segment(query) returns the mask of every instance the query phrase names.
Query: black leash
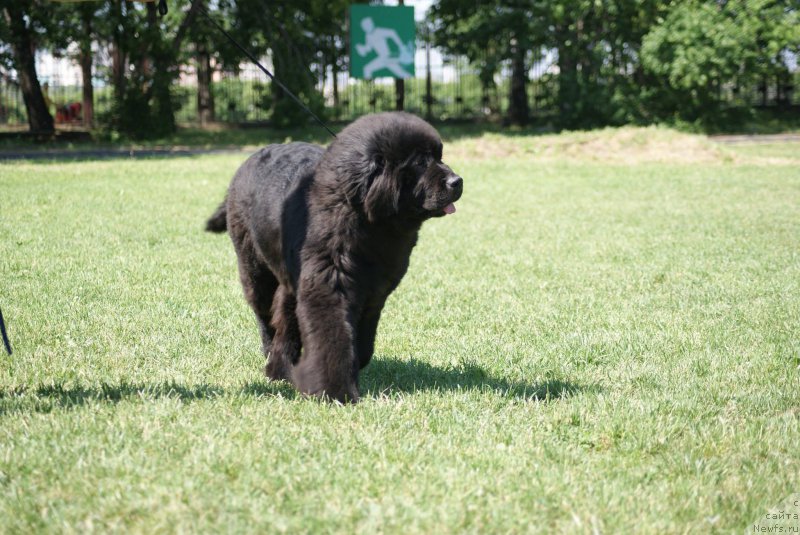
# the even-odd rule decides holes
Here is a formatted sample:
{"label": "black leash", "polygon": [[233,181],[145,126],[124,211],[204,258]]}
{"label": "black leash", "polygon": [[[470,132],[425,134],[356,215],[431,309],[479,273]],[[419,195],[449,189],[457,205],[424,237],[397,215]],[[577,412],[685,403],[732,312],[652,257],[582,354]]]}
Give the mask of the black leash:
{"label": "black leash", "polygon": [[304,110],[316,120],[332,137],[336,138],[336,134],[311,110],[280,81],[256,59],[256,57],[240,44],[218,23],[212,18],[203,5],[197,6],[202,14],[232,43],[238,48],[275,83]]}
{"label": "black leash", "polygon": [[0,330],[5,348],[9,355],[13,354],[12,353],[11,345],[10,344],[1,310],[0,311]]}

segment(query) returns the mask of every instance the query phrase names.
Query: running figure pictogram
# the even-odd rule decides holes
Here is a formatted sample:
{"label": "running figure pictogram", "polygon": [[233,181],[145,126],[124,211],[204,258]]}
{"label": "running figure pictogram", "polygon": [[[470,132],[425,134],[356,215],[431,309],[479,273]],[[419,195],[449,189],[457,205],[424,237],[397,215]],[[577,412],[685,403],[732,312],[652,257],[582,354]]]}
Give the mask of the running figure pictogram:
{"label": "running figure pictogram", "polygon": [[[363,57],[373,50],[378,56],[368,62],[363,68],[364,78],[372,79],[374,72],[384,68],[388,69],[397,78],[407,78],[413,76],[400,65],[413,64],[413,43],[404,44],[394,29],[377,27],[371,17],[366,17],[361,22],[361,26],[365,33],[365,43],[356,45],[356,52]],[[399,49],[399,56],[392,56],[389,44],[391,40]]]}

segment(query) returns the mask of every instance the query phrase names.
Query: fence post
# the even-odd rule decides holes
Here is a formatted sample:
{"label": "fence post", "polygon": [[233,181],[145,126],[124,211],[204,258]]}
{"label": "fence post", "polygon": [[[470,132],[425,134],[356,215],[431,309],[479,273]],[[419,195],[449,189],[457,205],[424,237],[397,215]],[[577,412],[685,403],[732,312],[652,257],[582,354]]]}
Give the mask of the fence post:
{"label": "fence post", "polygon": [[[395,107],[396,111],[403,111],[404,107],[405,91],[404,79],[400,78],[395,78]],[[398,6],[404,6],[404,0],[399,0]]]}
{"label": "fence post", "polygon": [[426,117],[429,121],[433,119],[432,112],[432,81],[431,70],[430,47],[430,31],[426,24],[426,37],[425,41],[426,51],[426,93],[425,97],[426,109]]}

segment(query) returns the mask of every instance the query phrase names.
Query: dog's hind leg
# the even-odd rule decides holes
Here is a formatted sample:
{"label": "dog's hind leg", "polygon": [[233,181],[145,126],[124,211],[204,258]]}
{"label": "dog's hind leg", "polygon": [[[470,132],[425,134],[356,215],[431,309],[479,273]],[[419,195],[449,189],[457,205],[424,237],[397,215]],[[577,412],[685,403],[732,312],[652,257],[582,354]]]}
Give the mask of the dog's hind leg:
{"label": "dog's hind leg", "polygon": [[359,369],[363,369],[370,361],[373,355],[374,349],[374,345],[378,324],[380,317],[381,307],[365,309],[362,313],[357,327],[355,348],[356,350],[356,357]]}
{"label": "dog's hind leg", "polygon": [[255,313],[258,322],[262,343],[262,349],[264,354],[267,359],[272,351],[273,342],[275,334],[275,330],[272,325],[271,310],[271,304],[276,290],[278,286],[278,282],[270,271],[265,268],[264,270],[254,274],[252,272],[247,275],[250,280],[248,284],[243,281],[243,285],[245,289],[245,296]]}
{"label": "dog's hind leg", "polygon": [[234,239],[234,244],[237,251],[239,272],[245,298],[255,313],[259,326],[264,355],[268,358],[271,351],[275,331],[271,324],[271,307],[274,295],[278,287],[278,281],[266,265],[260,261],[248,235],[240,235],[238,240]]}
{"label": "dog's hind leg", "polygon": [[299,360],[301,345],[300,334],[295,310],[296,306],[295,297],[283,286],[279,286],[275,294],[272,306],[272,321],[271,325],[274,331],[272,342],[272,349],[266,369],[267,374],[272,380],[285,379],[289,380],[291,367]]}

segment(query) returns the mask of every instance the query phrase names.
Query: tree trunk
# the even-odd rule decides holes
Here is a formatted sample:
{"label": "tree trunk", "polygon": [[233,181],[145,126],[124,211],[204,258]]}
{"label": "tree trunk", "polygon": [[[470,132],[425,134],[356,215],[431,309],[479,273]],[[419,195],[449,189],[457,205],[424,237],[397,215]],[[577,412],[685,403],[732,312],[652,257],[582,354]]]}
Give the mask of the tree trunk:
{"label": "tree trunk", "polygon": [[512,63],[512,74],[510,88],[508,119],[511,124],[524,125],[528,123],[529,117],[529,106],[527,92],[527,73],[525,63],[525,49],[517,44],[513,52]]}
{"label": "tree trunk", "polygon": [[83,86],[82,91],[82,110],[83,124],[85,128],[91,128],[93,124],[93,103],[92,66],[92,58],[91,49],[89,48],[88,52],[81,50],[80,60]]}
{"label": "tree trunk", "polygon": [[85,128],[91,128],[93,124],[93,95],[92,72],[93,57],[91,49],[92,35],[92,30],[91,23],[93,13],[86,11],[82,14],[83,30],[83,38],[80,45],[80,62],[83,86],[82,95],[82,108],[83,124]]}
{"label": "tree trunk", "polygon": [[112,3],[113,8],[112,20],[116,23],[113,25],[111,55],[112,63],[112,81],[115,102],[120,103],[124,100],[126,81],[126,51],[124,50],[122,29],[123,17],[123,0],[119,0]]}
{"label": "tree trunk", "polygon": [[395,107],[396,111],[404,111],[405,90],[404,79],[397,78],[395,81]]}
{"label": "tree trunk", "polygon": [[338,118],[340,111],[340,100],[338,78],[339,73],[337,64],[335,58],[332,65],[332,85],[333,97],[334,113],[334,117]]}
{"label": "tree trunk", "polygon": [[340,110],[339,111],[340,101],[338,78],[339,71],[338,64],[338,60],[335,43],[335,37],[331,36],[331,44],[332,56],[331,60],[332,74],[332,89],[333,95],[334,117],[338,118]]}
{"label": "tree trunk", "polygon": [[197,79],[198,89],[197,98],[198,118],[201,125],[205,125],[214,121],[215,117],[214,103],[213,94],[211,88],[213,71],[211,70],[210,54],[205,43],[197,43]]}
{"label": "tree trunk", "polygon": [[432,108],[433,101],[432,88],[432,81],[431,64],[430,51],[431,47],[430,43],[430,39],[426,39],[426,95],[425,99],[426,109],[426,119],[430,121],[433,119]]}
{"label": "tree trunk", "polygon": [[562,33],[561,45],[558,50],[558,65],[559,69],[558,84],[558,95],[559,117],[560,125],[567,128],[574,128],[578,123],[580,96],[580,91],[577,68],[577,62],[572,51],[564,44],[565,40],[574,39],[574,36]]}
{"label": "tree trunk", "polygon": [[35,57],[31,40],[30,30],[26,25],[20,4],[11,2],[3,9],[10,36],[11,45],[28,118],[29,127],[32,132],[52,133],[54,129],[54,123],[53,118],[48,109],[37,75],[35,65]]}
{"label": "tree trunk", "polygon": [[176,123],[171,88],[174,77],[170,68],[174,66],[174,60],[169,49],[160,42],[160,29],[157,16],[157,8],[155,2],[145,3],[148,25],[147,30],[144,35],[145,39],[151,41],[148,51],[149,58],[142,65],[141,73],[144,80],[151,80],[144,94],[144,105],[148,107],[153,117],[158,118],[153,123],[155,135],[164,135],[173,133],[176,129]]}
{"label": "tree trunk", "polygon": [[[279,80],[288,87],[293,80],[287,82],[286,78],[291,71],[292,67],[291,63],[287,58],[288,55],[287,44],[281,41],[274,43],[271,50],[272,56],[273,69],[272,73],[275,78]],[[279,110],[283,103],[282,101],[287,98],[282,88],[271,79],[269,84],[272,98],[272,105],[271,114],[274,118],[281,113]]]}

